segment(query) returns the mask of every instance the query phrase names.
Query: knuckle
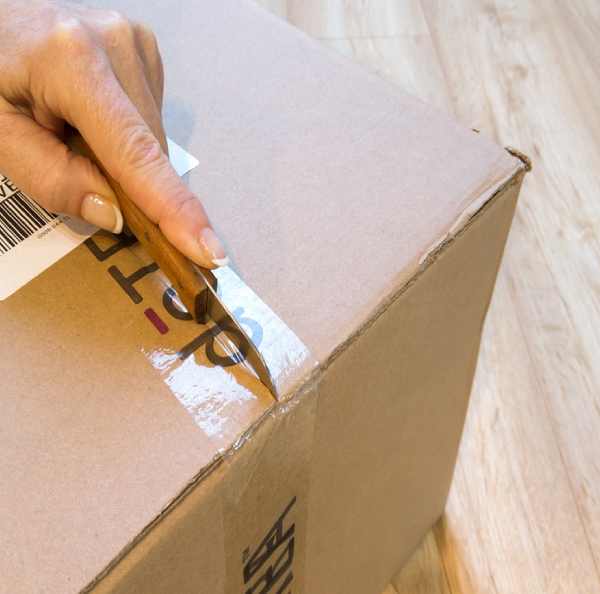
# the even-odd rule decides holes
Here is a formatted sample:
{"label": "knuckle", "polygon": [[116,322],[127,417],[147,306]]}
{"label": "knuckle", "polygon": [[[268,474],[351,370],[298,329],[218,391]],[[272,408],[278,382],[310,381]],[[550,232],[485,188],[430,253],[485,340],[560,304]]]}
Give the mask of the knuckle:
{"label": "knuckle", "polygon": [[163,164],[165,157],[159,142],[146,125],[139,123],[127,126],[124,132],[124,140],[122,144],[123,166],[133,168],[139,170],[149,171]]}
{"label": "knuckle", "polygon": [[117,11],[113,10],[107,12],[107,18],[108,28],[109,28],[117,32],[121,32],[128,33],[132,30],[132,25],[130,21],[122,14]]}
{"label": "knuckle", "polygon": [[170,193],[169,198],[165,200],[162,206],[159,217],[159,224],[164,225],[167,221],[172,221],[181,217],[185,216],[186,211],[190,211],[196,204],[197,198],[184,188]]}
{"label": "knuckle", "polygon": [[76,17],[69,16],[57,19],[49,35],[49,43],[52,48],[56,49],[62,54],[67,54],[73,56],[80,56],[90,52],[93,46],[92,39],[84,24]]}
{"label": "knuckle", "polygon": [[104,40],[108,45],[113,47],[133,43],[134,37],[134,26],[127,18],[117,11],[108,11],[106,14],[104,32]]}

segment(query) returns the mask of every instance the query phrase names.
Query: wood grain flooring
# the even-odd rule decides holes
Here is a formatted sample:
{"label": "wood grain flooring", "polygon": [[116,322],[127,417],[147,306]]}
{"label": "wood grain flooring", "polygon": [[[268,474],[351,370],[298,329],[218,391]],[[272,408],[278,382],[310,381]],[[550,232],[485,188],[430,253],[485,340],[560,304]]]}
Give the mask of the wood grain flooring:
{"label": "wood grain flooring", "polygon": [[501,143],[519,148],[533,159],[535,169],[526,179],[486,326],[473,396],[446,514],[384,594],[600,594],[600,24],[600,3],[596,0],[449,0],[260,0],[264,6],[335,49],[350,56]]}

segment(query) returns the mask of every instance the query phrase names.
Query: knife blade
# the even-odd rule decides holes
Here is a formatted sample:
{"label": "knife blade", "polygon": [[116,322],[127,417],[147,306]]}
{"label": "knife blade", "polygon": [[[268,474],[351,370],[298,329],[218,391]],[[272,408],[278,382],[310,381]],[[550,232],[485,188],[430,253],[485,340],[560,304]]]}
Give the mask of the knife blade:
{"label": "knife blade", "polygon": [[[269,390],[273,396],[277,399],[277,390],[273,378],[263,357],[243,328],[219,297],[215,289],[210,282],[206,281],[207,307],[207,312],[210,319],[214,321],[217,325],[229,338],[234,344],[238,343],[238,350],[244,355],[246,360],[250,365],[260,380]],[[200,274],[206,274],[202,270]]]}

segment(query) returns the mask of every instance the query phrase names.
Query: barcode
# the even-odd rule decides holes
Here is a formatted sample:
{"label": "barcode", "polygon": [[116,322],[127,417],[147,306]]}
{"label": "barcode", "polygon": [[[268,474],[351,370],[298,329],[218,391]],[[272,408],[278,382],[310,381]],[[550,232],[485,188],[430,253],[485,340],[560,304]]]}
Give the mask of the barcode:
{"label": "barcode", "polygon": [[57,217],[40,206],[23,193],[17,190],[13,195],[0,201],[0,254],[4,254],[41,229]]}

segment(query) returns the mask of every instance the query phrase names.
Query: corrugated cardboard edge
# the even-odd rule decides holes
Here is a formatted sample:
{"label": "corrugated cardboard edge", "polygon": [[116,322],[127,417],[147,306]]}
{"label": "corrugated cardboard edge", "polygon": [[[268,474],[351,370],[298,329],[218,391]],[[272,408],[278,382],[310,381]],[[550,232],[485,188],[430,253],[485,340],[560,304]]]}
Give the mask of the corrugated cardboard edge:
{"label": "corrugated cardboard edge", "polygon": [[[454,241],[466,232],[474,221],[479,217],[492,205],[494,201],[502,195],[510,188],[521,183],[524,176],[531,168],[531,163],[528,157],[512,148],[506,148],[508,152],[519,160],[521,164],[506,180],[502,182],[479,204],[477,209],[469,213],[468,218],[461,218],[461,225],[452,232],[433,244],[431,248],[421,260],[421,264],[401,286],[394,291],[384,300],[380,304],[367,321],[334,350],[326,362],[320,364],[319,370],[324,371],[337,357],[374,324],[376,320],[384,314],[394,302],[414,284],[420,277]],[[489,189],[482,193],[484,197]],[[474,204],[479,202],[475,199]]]}
{"label": "corrugated cardboard edge", "polygon": [[112,561],[80,592],[84,594],[90,592],[126,557],[129,552],[196,488],[202,481],[213,473],[230,457],[236,455],[269,418],[275,418],[288,414],[308,394],[315,394],[318,383],[330,365],[352,344],[372,326],[389,309],[392,304],[416,283],[421,276],[451,244],[467,232],[472,223],[486,212],[494,202],[514,186],[520,185],[525,174],[531,170],[531,160],[519,151],[508,146],[506,150],[521,163],[507,179],[496,186],[487,187],[481,194],[482,201],[475,200],[472,204],[477,204],[477,208],[468,214],[466,218],[461,217],[459,226],[436,243],[420,261],[418,268],[411,274],[409,278],[383,300],[364,323],[332,352],[328,358],[299,380],[294,390],[275,403],[236,439],[230,447],[218,453],[209,464],[205,466],[197,473],[174,499],[166,505],[160,513],[114,557]]}

